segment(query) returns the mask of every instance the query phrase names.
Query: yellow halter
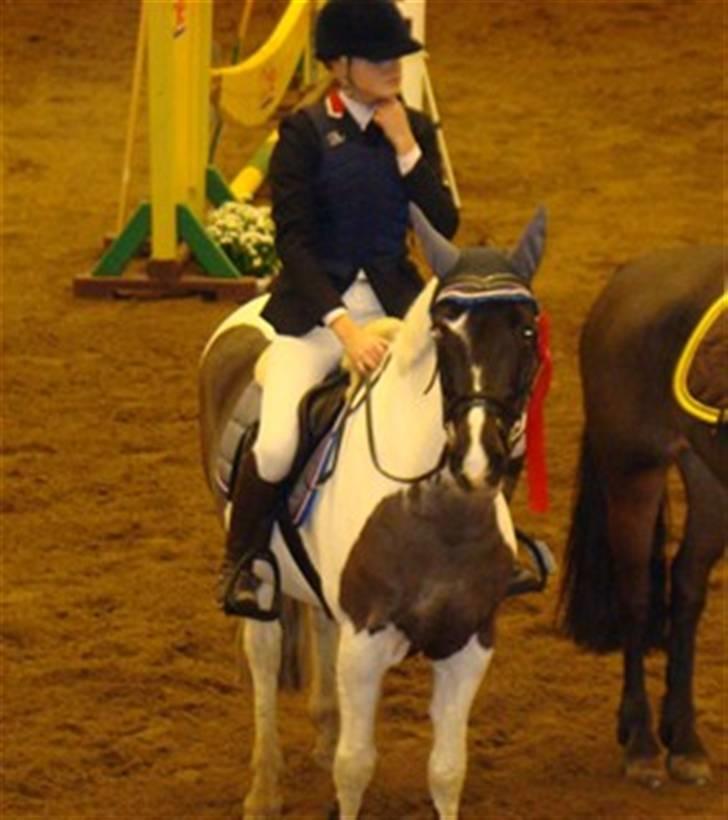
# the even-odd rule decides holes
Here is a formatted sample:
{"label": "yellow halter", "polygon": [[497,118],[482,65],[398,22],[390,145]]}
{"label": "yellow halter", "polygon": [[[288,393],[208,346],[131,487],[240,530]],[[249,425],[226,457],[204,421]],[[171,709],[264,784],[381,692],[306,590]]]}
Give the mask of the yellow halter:
{"label": "yellow halter", "polygon": [[698,348],[712,326],[728,308],[728,291],[715,300],[703,316],[691,335],[677,363],[673,377],[673,391],[676,399],[684,411],[704,422],[715,424],[725,421],[725,410],[708,406],[691,395],[687,383],[688,375]]}

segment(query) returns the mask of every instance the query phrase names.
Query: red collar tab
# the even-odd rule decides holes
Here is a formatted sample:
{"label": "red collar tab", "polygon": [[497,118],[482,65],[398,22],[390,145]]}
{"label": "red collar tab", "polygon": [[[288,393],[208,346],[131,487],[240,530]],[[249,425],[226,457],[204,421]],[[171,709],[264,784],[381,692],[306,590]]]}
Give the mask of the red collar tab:
{"label": "red collar tab", "polygon": [[328,116],[338,119],[342,118],[346,110],[344,102],[337,89],[333,89],[326,98],[326,109]]}

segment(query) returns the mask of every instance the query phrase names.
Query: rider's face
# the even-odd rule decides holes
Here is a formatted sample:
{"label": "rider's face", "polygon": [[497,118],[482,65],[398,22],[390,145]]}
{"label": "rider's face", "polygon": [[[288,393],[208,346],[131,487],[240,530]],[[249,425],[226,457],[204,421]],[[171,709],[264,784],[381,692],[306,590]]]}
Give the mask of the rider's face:
{"label": "rider's face", "polygon": [[379,62],[374,62],[357,57],[351,58],[342,57],[333,62],[332,67],[334,74],[344,89],[356,99],[365,104],[370,105],[380,101],[391,99],[398,95],[401,88],[402,73],[400,59],[392,59]]}

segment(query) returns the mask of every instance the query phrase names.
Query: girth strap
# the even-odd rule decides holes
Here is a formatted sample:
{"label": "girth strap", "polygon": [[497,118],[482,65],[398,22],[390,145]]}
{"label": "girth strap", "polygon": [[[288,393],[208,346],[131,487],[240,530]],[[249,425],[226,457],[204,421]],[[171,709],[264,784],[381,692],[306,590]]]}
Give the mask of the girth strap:
{"label": "girth strap", "polygon": [[277,512],[276,517],[281,533],[291,555],[299,570],[319,600],[326,615],[333,621],[334,617],[326,600],[322,588],[320,575],[311,560],[301,538],[299,531],[294,524],[287,504],[282,504]]}

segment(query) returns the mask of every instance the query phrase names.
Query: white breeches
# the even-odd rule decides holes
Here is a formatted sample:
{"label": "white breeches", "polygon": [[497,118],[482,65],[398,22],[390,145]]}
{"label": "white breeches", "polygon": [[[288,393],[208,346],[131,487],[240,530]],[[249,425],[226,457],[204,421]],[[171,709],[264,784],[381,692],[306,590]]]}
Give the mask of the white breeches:
{"label": "white breeches", "polygon": [[[298,405],[304,394],[333,370],[341,357],[343,348],[333,331],[328,327],[318,326],[301,337],[278,335],[271,343],[262,398],[260,430],[253,450],[260,476],[268,482],[279,482],[289,473],[295,453],[299,436]],[[368,280],[358,278],[343,295],[342,299],[352,319],[360,325],[386,315]]]}

